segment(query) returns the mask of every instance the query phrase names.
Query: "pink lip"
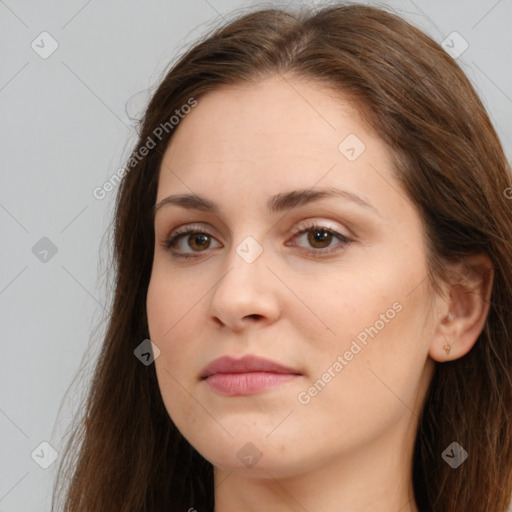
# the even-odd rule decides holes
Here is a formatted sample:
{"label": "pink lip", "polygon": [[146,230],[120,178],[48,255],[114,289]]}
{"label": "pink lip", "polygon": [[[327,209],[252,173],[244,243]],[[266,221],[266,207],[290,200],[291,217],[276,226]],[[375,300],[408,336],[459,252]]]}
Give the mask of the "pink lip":
{"label": "pink lip", "polygon": [[291,380],[302,374],[297,371],[268,359],[247,355],[239,359],[227,356],[216,359],[205,368],[200,375],[201,379],[206,381],[212,389],[224,395],[247,395],[257,393],[265,389],[279,385]]}

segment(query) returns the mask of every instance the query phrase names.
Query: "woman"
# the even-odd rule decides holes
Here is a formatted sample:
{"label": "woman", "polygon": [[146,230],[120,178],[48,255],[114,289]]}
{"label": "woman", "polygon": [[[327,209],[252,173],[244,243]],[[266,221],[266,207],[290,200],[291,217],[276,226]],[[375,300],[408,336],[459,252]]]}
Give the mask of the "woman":
{"label": "woman", "polygon": [[358,511],[506,511],[512,490],[512,345],[509,333],[512,317],[511,171],[485,109],[463,72],[439,45],[393,13],[362,5],[340,5],[297,14],[271,9],[244,14],[199,42],[173,66],[150,101],[118,197],[115,221],[116,286],[111,318],[83,418],[72,438],[60,475],[70,474],[65,511],[259,510]]}

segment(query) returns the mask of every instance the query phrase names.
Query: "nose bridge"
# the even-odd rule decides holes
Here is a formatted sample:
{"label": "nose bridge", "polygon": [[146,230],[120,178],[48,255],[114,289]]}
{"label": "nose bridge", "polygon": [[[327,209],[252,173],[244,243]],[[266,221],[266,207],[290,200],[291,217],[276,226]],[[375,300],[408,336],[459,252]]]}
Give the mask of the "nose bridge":
{"label": "nose bridge", "polygon": [[230,247],[225,262],[225,270],[222,277],[214,289],[211,301],[212,314],[224,323],[233,327],[239,324],[244,317],[252,316],[265,317],[269,319],[274,318],[278,312],[278,302],[272,292],[271,285],[268,281],[271,273],[266,267],[268,260],[261,244],[252,235],[248,235]]}
{"label": "nose bridge", "polygon": [[263,246],[251,234],[242,238],[242,240],[234,244],[230,247],[228,256],[226,258],[226,274],[219,285],[223,284],[223,280],[227,284],[242,285],[246,284],[252,286],[263,280],[262,276],[267,270],[265,266],[266,260],[264,253]]}

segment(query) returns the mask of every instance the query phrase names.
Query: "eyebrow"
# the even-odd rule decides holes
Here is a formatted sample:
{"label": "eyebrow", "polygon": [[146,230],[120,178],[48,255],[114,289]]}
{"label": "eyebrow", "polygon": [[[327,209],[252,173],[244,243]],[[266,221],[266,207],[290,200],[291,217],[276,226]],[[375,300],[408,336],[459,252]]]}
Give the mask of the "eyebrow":
{"label": "eyebrow", "polygon": [[[267,202],[267,208],[270,213],[277,213],[294,209],[319,200],[326,198],[340,197],[372,211],[380,216],[379,211],[372,205],[360,196],[353,192],[336,188],[330,187],[319,189],[303,189],[280,193],[270,198]],[[220,213],[220,208],[212,201],[196,194],[178,194],[171,195],[163,199],[153,207],[153,216],[164,207],[170,205],[175,205],[186,209],[203,211],[218,214]]]}

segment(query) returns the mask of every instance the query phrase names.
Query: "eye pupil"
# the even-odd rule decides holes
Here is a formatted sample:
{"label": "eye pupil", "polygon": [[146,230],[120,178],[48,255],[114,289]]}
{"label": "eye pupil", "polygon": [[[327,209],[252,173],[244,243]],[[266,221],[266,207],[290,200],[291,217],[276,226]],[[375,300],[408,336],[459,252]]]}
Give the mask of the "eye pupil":
{"label": "eye pupil", "polygon": [[[318,229],[309,231],[308,239],[311,244],[315,247],[317,247],[316,243],[325,244],[327,241],[326,245],[328,246],[332,240],[333,235],[329,232],[323,229]],[[322,244],[321,247],[325,247]]]}
{"label": "eye pupil", "polygon": [[188,239],[193,243],[189,243],[190,247],[194,249],[194,245],[196,245],[196,248],[203,249],[208,247],[209,245],[209,237],[208,235],[199,233],[194,235],[196,236],[192,236]]}

